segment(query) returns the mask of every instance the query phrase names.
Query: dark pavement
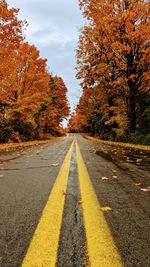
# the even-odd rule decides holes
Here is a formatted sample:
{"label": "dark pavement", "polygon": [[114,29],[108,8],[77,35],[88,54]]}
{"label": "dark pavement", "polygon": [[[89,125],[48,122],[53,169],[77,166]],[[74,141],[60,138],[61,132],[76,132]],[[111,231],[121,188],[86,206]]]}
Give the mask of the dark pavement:
{"label": "dark pavement", "polygon": [[[111,211],[105,211],[104,215],[112,234],[113,238],[122,258],[125,267],[150,267],[150,210],[149,206],[150,202],[150,192],[146,192],[139,190],[135,183],[141,180],[147,184],[150,178],[149,171],[145,169],[141,170],[139,166],[137,166],[121,162],[121,167],[101,156],[96,154],[95,150],[101,150],[100,144],[96,142],[88,140],[79,135],[71,134],[55,142],[34,147],[11,153],[9,152],[0,155],[0,267],[19,267],[25,255],[31,239],[55,181],[62,163],[69,148],[74,138],[76,138],[89,173],[94,188],[99,201],[103,207],[110,207]],[[87,257],[86,239],[82,211],[82,203],[81,201],[76,162],[76,153],[74,148],[70,167],[70,171],[67,190],[59,244],[57,264],[58,267],[78,267],[87,266],[88,256]]]}

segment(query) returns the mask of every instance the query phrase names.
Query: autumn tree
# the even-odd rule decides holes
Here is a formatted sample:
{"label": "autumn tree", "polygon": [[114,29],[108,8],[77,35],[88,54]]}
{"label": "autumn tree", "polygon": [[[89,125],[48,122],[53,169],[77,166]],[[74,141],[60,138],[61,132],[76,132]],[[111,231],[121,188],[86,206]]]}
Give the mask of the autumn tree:
{"label": "autumn tree", "polygon": [[48,90],[49,80],[49,75],[46,68],[46,59],[40,58],[39,52],[33,44],[32,46],[27,43],[22,43],[17,51],[17,56],[16,75],[15,79],[16,83],[16,86],[12,93],[12,105],[14,113],[19,113],[22,118],[30,121],[33,115],[38,109],[42,102],[47,103],[51,102],[51,101],[47,94]]}
{"label": "autumn tree", "polygon": [[100,92],[94,88],[93,89],[89,88],[85,88],[82,95],[80,98],[79,103],[76,108],[75,111],[71,115],[68,126],[70,132],[86,132],[89,130],[88,119],[90,115],[93,111],[98,109],[98,107],[100,99],[102,100],[101,96],[98,93]]}
{"label": "autumn tree", "polygon": [[14,85],[15,87],[15,78],[16,54],[15,50],[19,48],[20,43],[22,42],[24,38],[23,37],[22,30],[26,23],[21,21],[17,18],[19,10],[14,8],[10,9],[9,9],[7,4],[5,0],[1,0],[0,3],[0,25],[1,29],[0,34],[0,84],[0,108],[2,113],[5,114],[5,108],[8,104],[5,100],[7,97],[9,91]]}
{"label": "autumn tree", "polygon": [[1,29],[0,36],[0,110],[0,142],[8,141],[10,139],[17,141],[22,140],[27,140],[35,138],[45,138],[44,133],[52,133],[59,132],[61,128],[61,124],[63,120],[69,113],[69,109],[67,99],[66,97],[67,89],[63,81],[60,77],[54,77],[50,74],[48,72],[46,64],[47,60],[40,57],[40,53],[34,45],[31,45],[24,40],[23,31],[27,23],[18,19],[18,15],[19,9],[9,8],[5,0],[1,0],[0,3]]}
{"label": "autumn tree", "polygon": [[[150,3],[146,1],[137,1],[133,0],[115,1],[110,0],[102,2],[103,1],[89,0],[81,0],[80,5],[83,10],[84,16],[89,20],[89,24],[84,27],[81,33],[77,53],[78,70],[77,77],[83,80],[81,84],[84,90],[87,88],[97,88],[100,94],[106,96],[104,115],[109,112],[108,120],[104,123],[110,125],[115,123],[119,124],[123,121],[119,127],[125,131],[133,132],[140,127],[141,114],[146,107],[143,101],[142,107],[140,103],[143,97],[148,97],[149,93],[149,67],[150,47],[149,38],[150,32],[149,13]],[[103,102],[99,102],[100,106],[103,106]]]}
{"label": "autumn tree", "polygon": [[69,106],[66,94],[67,94],[67,88],[62,78],[57,76],[53,76],[52,74],[49,74],[49,81],[48,92],[47,90],[48,95],[51,100],[50,104],[45,106],[45,105],[41,107],[41,108],[35,116],[37,121],[38,119],[38,123],[43,130],[43,132],[47,133],[58,134],[60,130],[61,126],[61,124],[65,118],[69,115]]}

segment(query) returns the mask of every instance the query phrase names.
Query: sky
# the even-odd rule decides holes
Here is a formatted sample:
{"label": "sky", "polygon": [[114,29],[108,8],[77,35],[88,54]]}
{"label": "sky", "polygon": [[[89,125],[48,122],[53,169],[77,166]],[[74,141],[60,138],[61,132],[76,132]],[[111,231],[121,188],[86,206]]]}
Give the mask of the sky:
{"label": "sky", "polygon": [[81,90],[78,79],[77,81],[75,77],[76,73],[75,67],[76,67],[75,49],[76,51],[79,35],[79,31],[84,24],[84,20],[81,12],[78,5],[78,0],[11,0],[7,0],[9,7],[16,7],[20,9],[19,18],[27,21],[29,25],[25,32],[26,39],[30,44],[34,44],[39,49],[41,57],[48,59],[48,70],[54,74],[62,77],[68,89],[68,98],[72,111],[77,103],[81,94]]}

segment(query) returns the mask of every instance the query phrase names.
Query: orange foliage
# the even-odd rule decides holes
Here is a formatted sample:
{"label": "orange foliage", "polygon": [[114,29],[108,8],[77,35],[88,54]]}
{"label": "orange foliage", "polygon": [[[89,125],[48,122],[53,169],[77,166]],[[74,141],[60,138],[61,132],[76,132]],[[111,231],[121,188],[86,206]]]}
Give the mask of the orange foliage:
{"label": "orange foliage", "polygon": [[50,133],[58,132],[62,132],[61,128],[61,124],[64,119],[69,115],[69,107],[68,102],[66,97],[67,89],[61,77],[60,77],[49,75],[49,84],[48,95],[51,100],[50,104],[45,107],[44,112],[41,110],[38,114],[40,122],[39,122],[44,132],[52,132]]}
{"label": "orange foliage", "polygon": [[[24,41],[23,30],[27,24],[27,23],[18,19],[18,15],[19,9],[9,8],[5,0],[1,0],[0,4],[1,30],[0,35],[0,82],[0,122],[2,126],[0,130],[0,140],[1,138],[1,131],[5,137],[5,127],[9,126],[9,132],[11,127],[13,132],[16,128],[23,131],[21,127],[31,129],[31,125],[37,136],[44,133],[53,133],[61,131],[61,124],[64,118],[68,116],[69,112],[69,108],[66,96],[67,89],[61,77],[54,77],[48,73],[46,65],[46,59],[42,59],[39,52],[35,46]],[[14,122],[16,126],[12,126]]]}
{"label": "orange foliage", "polygon": [[[98,121],[100,116],[103,127],[106,125],[107,131],[111,127],[113,131],[118,132],[122,134],[126,131],[132,132],[141,124],[142,118],[141,114],[145,108],[145,103],[141,106],[143,96],[147,97],[150,93],[149,81],[150,45],[149,41],[150,31],[150,2],[142,0],[125,0],[121,1],[111,0],[104,1],[94,0],[80,0],[80,5],[84,15],[90,23],[83,27],[80,35],[79,44],[77,51],[77,78],[82,80],[81,85],[83,89],[83,95],[81,99],[85,98],[85,91],[90,88],[92,92],[89,98],[95,97],[95,90],[99,97],[95,99],[97,103],[93,104],[92,111],[89,107],[85,115],[86,119],[86,127],[88,127],[89,116],[95,112],[94,119]],[[82,105],[80,100],[78,109],[83,109]],[[139,114],[135,114],[138,110]]]}

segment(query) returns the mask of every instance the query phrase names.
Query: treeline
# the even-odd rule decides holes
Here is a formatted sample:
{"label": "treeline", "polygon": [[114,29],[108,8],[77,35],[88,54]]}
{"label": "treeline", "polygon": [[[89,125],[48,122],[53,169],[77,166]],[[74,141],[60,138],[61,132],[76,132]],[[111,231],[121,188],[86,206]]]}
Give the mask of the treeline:
{"label": "treeline", "polygon": [[28,43],[24,40],[23,30],[27,27],[27,23],[18,19],[18,15],[19,9],[9,8],[5,0],[1,0],[0,3],[0,18],[1,22],[0,41],[0,142],[16,141],[23,141],[47,138],[49,134],[56,135],[60,134],[62,131],[61,124],[64,118],[68,116],[69,112],[69,108],[66,96],[67,89],[61,77],[55,76],[48,72],[46,65],[46,59],[40,58],[39,52],[35,46]]}
{"label": "treeline", "polygon": [[89,132],[95,135],[99,135],[102,139],[148,144],[150,144],[150,50],[150,2],[143,0],[107,0],[103,1],[99,0],[80,0],[80,6],[83,11],[83,15],[89,22],[82,30],[80,35],[79,44],[77,51],[77,78],[82,80],[81,84],[83,92],[75,112],[71,117],[69,124],[69,130],[76,132]]}

